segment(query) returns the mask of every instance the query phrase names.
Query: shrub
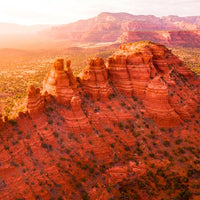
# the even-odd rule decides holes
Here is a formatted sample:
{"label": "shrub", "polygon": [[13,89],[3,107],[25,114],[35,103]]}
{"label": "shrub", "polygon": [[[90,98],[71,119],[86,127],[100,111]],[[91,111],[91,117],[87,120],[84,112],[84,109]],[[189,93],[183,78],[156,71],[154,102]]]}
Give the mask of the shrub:
{"label": "shrub", "polygon": [[150,153],[149,155],[150,157],[155,158],[155,154],[154,153]]}
{"label": "shrub", "polygon": [[48,124],[53,124],[53,120],[48,120]]}
{"label": "shrub", "polygon": [[82,165],[81,164],[81,169],[85,169],[84,170],[88,169],[88,165],[86,164]]}
{"label": "shrub", "polygon": [[174,142],[177,144],[178,144],[182,143],[182,139],[178,139]]}
{"label": "shrub", "polygon": [[21,135],[23,132],[22,131],[18,131],[18,135]]}
{"label": "shrub", "polygon": [[124,146],[125,151],[130,151],[130,148],[128,146]]}
{"label": "shrub", "polygon": [[77,182],[75,186],[77,187],[75,188],[80,188],[82,186],[81,182]]}
{"label": "shrub", "polygon": [[163,144],[165,147],[169,147],[170,146],[170,142],[167,140],[163,142]]}
{"label": "shrub", "polygon": [[105,165],[104,164],[100,166],[100,172],[104,173],[105,171]]}
{"label": "shrub", "polygon": [[126,105],[123,101],[121,104],[121,106],[125,106]]}
{"label": "shrub", "polygon": [[135,102],[139,99],[135,96],[132,97]]}
{"label": "shrub", "polygon": [[114,143],[113,143],[109,145],[112,146],[110,147],[114,148]]}
{"label": "shrub", "polygon": [[30,139],[30,135],[28,135],[27,134],[26,139]]}
{"label": "shrub", "polygon": [[176,195],[175,200],[189,200],[192,194],[189,189],[185,189],[181,190],[177,196]]}
{"label": "shrub", "polygon": [[108,128],[107,128],[104,130],[110,133],[112,133],[112,129]]}
{"label": "shrub", "polygon": [[57,139],[59,135],[57,132],[53,132],[53,134]]}
{"label": "shrub", "polygon": [[12,126],[16,126],[17,125],[17,121],[13,119],[10,119],[9,122]]}
{"label": "shrub", "polygon": [[81,198],[84,200],[89,200],[90,199],[87,193],[87,192],[84,191],[82,194]]}
{"label": "shrub", "polygon": [[124,128],[122,123],[120,121],[118,124],[119,129],[122,130],[124,129],[122,128]]}

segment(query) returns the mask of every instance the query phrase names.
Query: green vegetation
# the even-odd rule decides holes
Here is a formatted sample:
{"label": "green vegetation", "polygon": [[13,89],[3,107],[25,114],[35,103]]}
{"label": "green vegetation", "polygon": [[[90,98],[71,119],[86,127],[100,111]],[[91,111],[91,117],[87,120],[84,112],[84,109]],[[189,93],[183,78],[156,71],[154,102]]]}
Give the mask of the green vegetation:
{"label": "green vegetation", "polygon": [[50,69],[51,65],[56,58],[61,57],[65,59],[70,59],[72,64],[71,68],[74,74],[77,75],[86,67],[89,59],[94,56],[98,56],[105,59],[113,53],[113,49],[108,50],[97,48],[85,49],[77,48],[72,49],[52,50],[42,52],[38,50],[38,51],[31,52],[27,51],[26,54],[20,55],[13,53],[9,55],[0,55],[0,102],[3,116],[7,116],[10,118],[16,117],[19,112],[24,112],[26,108],[26,101],[27,89],[29,85],[33,85],[38,88],[42,89],[42,82],[45,76]]}
{"label": "green vegetation", "polygon": [[186,48],[180,47],[178,48],[174,48],[172,49],[172,53],[179,57],[182,61],[183,60],[186,65],[194,72],[198,75],[200,76],[200,48]]}
{"label": "green vegetation", "polygon": [[[7,116],[11,118],[15,117],[20,111],[25,111],[27,90],[28,86],[32,84],[36,87],[42,89],[42,82],[45,76],[50,69],[52,62],[58,57],[62,57],[66,59],[70,59],[72,63],[71,67],[75,75],[79,74],[83,68],[87,66],[87,62],[91,57],[95,56],[99,56],[105,59],[113,53],[115,49],[96,48],[83,49],[81,48],[72,48],[70,49],[56,50],[52,50],[48,52],[42,52],[38,51],[32,52],[28,52],[24,55],[18,55],[13,54],[5,56],[6,55],[0,56],[0,100],[2,112],[3,116]],[[192,71],[199,75],[200,75],[200,48],[186,48],[181,47],[177,48],[173,48],[171,52],[184,61],[186,65],[190,67]],[[138,101],[136,97],[133,97],[134,101]],[[138,43],[139,45],[144,43],[143,41]],[[114,98],[114,96],[110,96],[110,99]],[[149,44],[146,41],[145,44]],[[124,106],[124,103],[121,104]]]}

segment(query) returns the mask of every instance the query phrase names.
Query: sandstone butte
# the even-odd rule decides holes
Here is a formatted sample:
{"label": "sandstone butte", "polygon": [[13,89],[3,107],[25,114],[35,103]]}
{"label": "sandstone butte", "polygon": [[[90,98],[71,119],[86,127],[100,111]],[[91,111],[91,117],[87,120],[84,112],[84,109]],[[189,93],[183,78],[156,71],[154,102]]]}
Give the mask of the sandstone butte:
{"label": "sandstone butte", "polygon": [[90,60],[87,67],[75,78],[71,69],[69,60],[57,59],[52,66],[51,70],[44,79],[42,92],[33,86],[28,87],[27,106],[27,113],[19,113],[18,118],[11,120],[6,119],[0,121],[0,199],[97,199],[101,200],[114,199],[139,199],[146,200],[174,198],[179,199],[199,199],[200,179],[200,79],[189,70],[186,65],[162,45],[149,42],[138,42],[120,46],[112,56],[108,58],[106,64],[102,58],[95,57]]}

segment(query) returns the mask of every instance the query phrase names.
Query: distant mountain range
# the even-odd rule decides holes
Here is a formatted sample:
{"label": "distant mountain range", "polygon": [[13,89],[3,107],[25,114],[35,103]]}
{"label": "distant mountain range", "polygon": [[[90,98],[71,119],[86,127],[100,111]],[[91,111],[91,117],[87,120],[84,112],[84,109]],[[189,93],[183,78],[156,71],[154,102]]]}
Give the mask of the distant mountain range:
{"label": "distant mountain range", "polygon": [[[39,48],[49,48],[49,43],[53,43],[52,47],[59,47],[64,41],[70,43],[83,43],[122,42],[127,42],[143,40],[151,40],[155,42],[159,42],[170,45],[178,45],[199,47],[200,45],[199,33],[200,27],[200,16],[181,17],[172,15],[163,17],[158,17],[151,15],[134,15],[126,13],[113,13],[103,12],[97,16],[89,19],[83,20],[68,24],[60,25],[43,25],[25,26],[14,24],[0,23],[0,39],[1,43],[0,48],[19,48],[21,43],[24,48],[29,45],[29,46],[33,47],[34,45]],[[6,46],[7,42],[9,45]],[[167,31],[166,33],[162,31]]]}
{"label": "distant mountain range", "polygon": [[58,26],[54,26],[49,30],[42,33],[48,36],[55,39],[67,39],[72,41],[83,42],[112,42],[116,41],[119,36],[124,32],[131,31],[157,31],[166,30],[170,31],[175,30],[177,31],[182,30],[196,30],[200,29],[200,16],[183,17],[173,16],[168,16],[160,18],[152,15],[134,15],[126,13],[108,13],[104,12],[95,17],[90,19],[77,21],[78,22]]}

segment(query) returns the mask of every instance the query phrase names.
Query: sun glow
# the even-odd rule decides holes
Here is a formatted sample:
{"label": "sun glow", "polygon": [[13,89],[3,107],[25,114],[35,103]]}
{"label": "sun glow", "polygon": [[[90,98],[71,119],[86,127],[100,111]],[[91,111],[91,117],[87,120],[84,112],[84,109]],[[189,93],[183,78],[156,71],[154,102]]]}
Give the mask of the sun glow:
{"label": "sun glow", "polygon": [[101,12],[128,12],[132,14],[152,14],[157,16],[172,15],[170,14],[183,16],[188,15],[199,15],[200,1],[198,0],[170,0],[166,1],[160,0],[108,0],[110,1],[104,0],[99,1],[95,0],[75,0],[71,1],[61,0],[54,1],[56,0],[20,0],[16,1],[12,0],[7,0],[5,1],[0,1],[0,22],[6,22],[24,24],[30,25],[35,24],[62,24],[72,22],[81,19],[86,19],[94,16]]}

